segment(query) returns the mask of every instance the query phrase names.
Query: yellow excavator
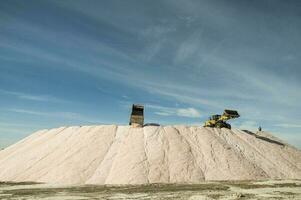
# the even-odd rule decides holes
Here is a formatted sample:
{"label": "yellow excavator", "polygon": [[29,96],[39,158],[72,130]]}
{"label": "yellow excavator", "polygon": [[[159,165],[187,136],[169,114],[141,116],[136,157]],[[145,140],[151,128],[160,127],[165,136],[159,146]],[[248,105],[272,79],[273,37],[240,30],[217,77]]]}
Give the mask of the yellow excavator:
{"label": "yellow excavator", "polygon": [[224,128],[231,129],[231,125],[225,121],[229,121],[228,120],[240,117],[240,116],[236,110],[228,110],[226,109],[222,115],[213,115],[205,122],[204,127],[220,128]]}

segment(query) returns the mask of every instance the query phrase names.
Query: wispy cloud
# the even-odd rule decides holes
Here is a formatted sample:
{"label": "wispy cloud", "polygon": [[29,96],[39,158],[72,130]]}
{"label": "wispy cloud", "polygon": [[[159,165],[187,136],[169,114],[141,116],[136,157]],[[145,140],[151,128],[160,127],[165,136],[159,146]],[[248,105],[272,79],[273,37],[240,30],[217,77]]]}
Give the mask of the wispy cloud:
{"label": "wispy cloud", "polygon": [[285,128],[301,128],[301,124],[293,124],[284,123],[280,124],[273,125],[275,126]]}
{"label": "wispy cloud", "polygon": [[12,126],[10,127],[0,127],[0,132],[3,133],[8,134],[12,134],[25,135],[31,132],[33,132],[34,128],[21,128],[20,126],[20,128]]}
{"label": "wispy cloud", "polygon": [[167,107],[155,105],[147,104],[145,106],[148,108],[153,109],[155,110],[155,114],[163,116],[176,116],[183,117],[194,118],[198,118],[201,116],[200,112],[196,109],[191,107],[187,108],[179,108]]}
{"label": "wispy cloud", "polygon": [[69,112],[43,112],[30,110],[22,109],[16,109],[12,108],[14,109],[8,109],[9,111],[19,113],[34,115],[43,116],[57,116],[70,119],[76,119],[81,118],[81,115],[77,113]]}
{"label": "wispy cloud", "polygon": [[99,122],[95,120],[78,113],[70,112],[44,112],[32,110],[22,109],[14,108],[10,108],[12,109],[7,109],[8,111],[23,114],[34,115],[38,116],[55,118],[59,118],[69,120],[77,120],[85,122],[94,123],[99,123]]}
{"label": "wispy cloud", "polygon": [[[287,121],[288,117],[296,119],[301,118],[298,112],[301,108],[299,53],[300,18],[297,6],[276,2],[274,6],[283,9],[272,9],[264,3],[255,3],[251,6],[247,3],[218,3],[214,1],[168,0],[155,5],[151,2],[128,2],[126,8],[121,4],[109,3],[104,8],[101,2],[95,1],[91,5],[81,1],[71,2],[67,1],[37,2],[35,4],[18,2],[6,3],[2,8],[11,23],[3,23],[0,36],[1,62],[5,63],[1,69],[0,78],[4,80],[0,88],[21,88],[14,86],[21,85],[16,80],[20,77],[30,87],[33,81],[42,85],[36,85],[40,92],[46,86],[52,88],[53,94],[38,94],[22,91],[0,91],[1,96],[9,95],[17,99],[27,100],[27,104],[39,102],[64,102],[55,91],[55,83],[45,82],[34,76],[24,77],[32,71],[37,75],[49,71],[52,80],[59,78],[66,80],[62,82],[62,89],[70,87],[67,80],[74,81],[73,89],[68,91],[69,98],[73,99],[87,84],[83,84],[82,80],[76,80],[83,74],[91,77],[84,80],[93,85],[104,84],[112,93],[103,93],[103,96],[112,96],[118,100],[153,102],[167,107],[150,108],[158,115],[189,117],[209,116],[226,108],[237,109],[242,117],[236,121],[245,120],[240,128],[256,128],[256,122],[269,121],[265,126],[277,129],[299,127],[298,121]],[[28,104],[24,109],[15,109],[14,113],[66,119],[80,119],[90,118],[73,112],[43,112],[31,110]],[[77,98],[80,104],[102,103],[113,107],[115,102],[97,99],[98,95],[87,87],[84,92],[90,97]],[[43,14],[47,19],[41,18],[39,12],[26,13],[37,6],[43,8]],[[15,12],[16,5],[28,8],[21,13]],[[6,107],[16,107],[13,103],[5,100]],[[117,88],[122,88],[123,92],[116,92]],[[177,103],[181,103],[179,107],[171,107]],[[282,16],[281,20],[273,16]],[[108,9],[116,12],[107,12]],[[56,74],[57,70],[63,73]],[[159,101],[151,101],[152,98]]]}
{"label": "wispy cloud", "polygon": [[57,98],[50,95],[38,95],[25,93],[13,91],[1,90],[0,88],[0,93],[15,96],[17,98],[27,100],[35,101],[50,102],[54,102],[58,103],[69,102],[63,99]]}
{"label": "wispy cloud", "polygon": [[179,116],[188,117],[195,118],[199,118],[201,115],[199,111],[197,109],[193,108],[180,108],[179,110],[178,108],[176,114]]}

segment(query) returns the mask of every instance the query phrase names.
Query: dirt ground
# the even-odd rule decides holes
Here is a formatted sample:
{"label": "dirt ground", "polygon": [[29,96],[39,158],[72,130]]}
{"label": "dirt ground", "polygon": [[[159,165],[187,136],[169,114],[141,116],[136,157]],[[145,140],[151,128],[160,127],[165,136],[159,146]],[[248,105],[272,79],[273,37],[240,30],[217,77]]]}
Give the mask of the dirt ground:
{"label": "dirt ground", "polygon": [[208,182],[200,184],[152,184],[148,185],[110,186],[88,185],[55,185],[31,183],[14,183],[4,182],[0,183],[0,199],[3,200],[45,199],[53,200],[66,199],[104,199],[108,200],[127,199],[133,199],[137,200],[141,199],[153,199],[157,200],[170,199],[207,200],[225,200],[266,199],[301,199],[301,180],[276,180],[274,181],[241,181],[237,182],[233,181],[221,182]]}

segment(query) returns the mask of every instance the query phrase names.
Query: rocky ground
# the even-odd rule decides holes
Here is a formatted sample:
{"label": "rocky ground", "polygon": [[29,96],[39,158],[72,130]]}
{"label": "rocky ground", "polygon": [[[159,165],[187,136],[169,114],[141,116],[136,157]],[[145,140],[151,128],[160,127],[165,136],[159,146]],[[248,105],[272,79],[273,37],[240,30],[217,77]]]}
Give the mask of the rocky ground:
{"label": "rocky ground", "polygon": [[200,184],[152,184],[148,185],[114,186],[80,185],[54,185],[46,184],[24,183],[14,183],[4,182],[0,183],[0,200],[6,200],[46,199],[50,200],[73,199],[107,199],[105,200],[130,199],[137,200],[141,199],[164,200],[162,199],[189,200],[244,200],[251,199],[256,200],[267,199],[301,199],[301,181],[295,180],[283,180],[281,181],[262,181],[252,182],[248,181],[230,182],[207,182]]}

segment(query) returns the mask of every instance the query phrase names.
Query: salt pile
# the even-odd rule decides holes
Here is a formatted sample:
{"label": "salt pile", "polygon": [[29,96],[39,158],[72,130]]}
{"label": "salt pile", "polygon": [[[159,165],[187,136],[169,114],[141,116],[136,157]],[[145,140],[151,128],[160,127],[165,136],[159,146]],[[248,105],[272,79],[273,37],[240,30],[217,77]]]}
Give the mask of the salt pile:
{"label": "salt pile", "polygon": [[103,125],[101,126],[66,127],[39,131],[0,152],[0,181],[8,181],[21,182],[28,181],[67,184],[136,184],[159,183],[196,183],[208,180],[248,180],[271,179],[301,179],[301,151],[264,132],[255,133],[234,129],[230,130],[226,129],[207,128],[192,126],[150,126],[135,128],[128,126]]}

